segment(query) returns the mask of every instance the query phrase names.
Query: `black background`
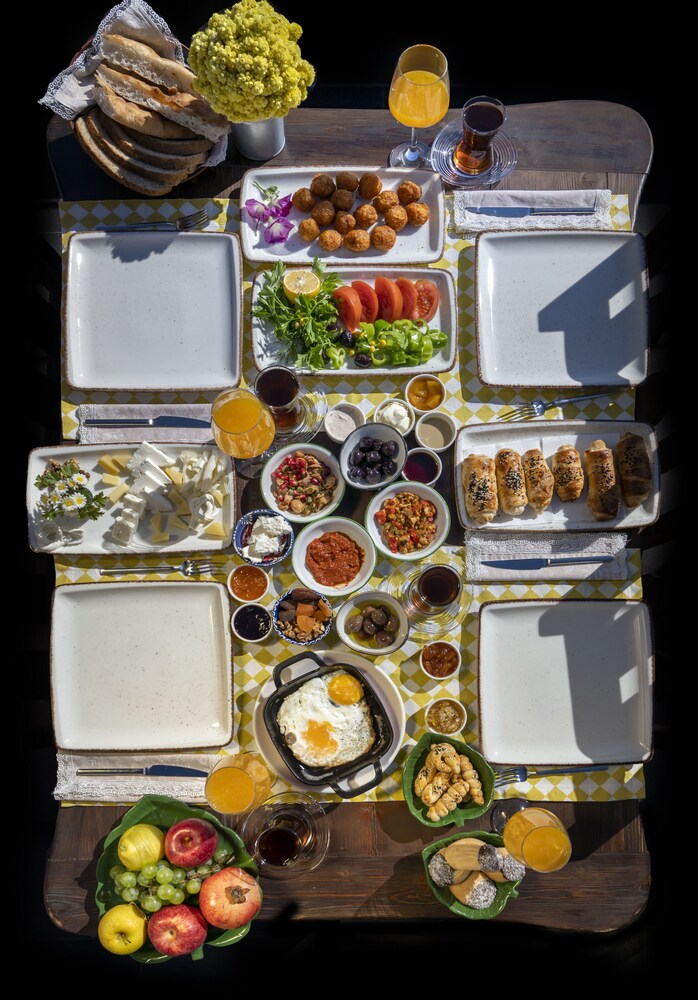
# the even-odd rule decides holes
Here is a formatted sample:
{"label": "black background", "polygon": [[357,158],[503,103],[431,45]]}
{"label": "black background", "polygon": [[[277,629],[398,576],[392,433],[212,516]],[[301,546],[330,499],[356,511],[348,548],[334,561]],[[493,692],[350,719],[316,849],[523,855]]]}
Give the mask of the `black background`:
{"label": "black background", "polygon": [[[23,605],[31,609],[22,649],[22,747],[29,774],[21,800],[29,829],[20,887],[21,936],[18,947],[76,991],[94,994],[112,984],[197,987],[266,992],[275,985],[332,996],[344,984],[361,993],[409,981],[412,995],[438,996],[458,990],[505,993],[516,986],[557,991],[603,974],[603,982],[638,983],[667,956],[660,948],[662,917],[673,894],[672,873],[663,852],[663,829],[671,806],[672,715],[665,685],[658,749],[647,771],[648,799],[641,807],[653,861],[653,888],[647,912],[627,930],[608,936],[562,934],[516,925],[458,923],[398,924],[300,923],[281,918],[271,924],[256,923],[242,944],[221,950],[207,948],[205,962],[193,964],[187,958],[149,969],[105,953],[94,939],[70,935],[53,926],[44,912],[42,897],[43,866],[55,823],[56,804],[51,797],[56,772],[49,711],[48,640],[53,573],[52,560],[22,550]],[[630,51],[631,39],[618,37],[623,21],[593,24],[591,40],[581,47],[574,31],[555,39],[548,34],[545,64],[540,53],[540,16],[514,18],[491,9],[475,13],[461,4],[412,5],[366,0],[359,4],[323,4],[301,0],[280,0],[275,7],[305,28],[300,43],[303,54],[315,67],[318,75],[305,107],[386,107],[391,73],[402,49],[419,41],[439,46],[449,58],[452,108],[476,94],[492,94],[508,104],[580,98],[614,101],[635,108],[649,123],[655,142],[655,158],[643,195],[643,203],[669,205],[673,199],[672,147],[674,122],[669,120],[668,82],[660,86],[641,61],[615,54]],[[38,228],[43,200],[57,196],[45,149],[45,131],[50,115],[35,103],[53,77],[92,34],[107,8],[98,2],[45,7],[33,36],[32,78],[22,81],[30,127],[27,131],[26,180],[15,173],[15,188],[33,191]],[[35,402],[27,423],[27,447],[60,440],[58,365],[59,326],[56,305],[43,290],[55,280],[55,254],[38,236],[29,236],[29,287],[26,298],[29,359]],[[215,8],[204,3],[163,2],[153,6],[185,44]],[[610,84],[599,70],[606,59],[621,74]],[[577,82],[565,82],[577,71]]]}

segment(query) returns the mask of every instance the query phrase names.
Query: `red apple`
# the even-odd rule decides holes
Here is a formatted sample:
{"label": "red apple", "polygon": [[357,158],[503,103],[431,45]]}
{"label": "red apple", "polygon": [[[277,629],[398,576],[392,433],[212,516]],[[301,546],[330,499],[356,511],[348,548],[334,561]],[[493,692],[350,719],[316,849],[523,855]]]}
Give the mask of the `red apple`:
{"label": "red apple", "polygon": [[188,954],[194,951],[203,944],[207,936],[208,926],[199,909],[185,904],[168,905],[152,914],[148,921],[148,937],[154,948],[163,955],[176,956]]}
{"label": "red apple", "polygon": [[197,818],[188,818],[180,821],[172,826],[168,831],[165,838],[165,853],[168,860],[173,864],[183,868],[190,869],[206,863],[211,859],[217,847],[218,841],[218,834],[214,826],[208,820]]}
{"label": "red apple", "polygon": [[206,878],[203,883],[199,895],[199,905],[205,918],[212,926],[223,929],[231,929],[241,927],[250,921],[260,909],[262,901],[262,894],[258,883],[254,877],[242,869],[234,866],[226,868]]}

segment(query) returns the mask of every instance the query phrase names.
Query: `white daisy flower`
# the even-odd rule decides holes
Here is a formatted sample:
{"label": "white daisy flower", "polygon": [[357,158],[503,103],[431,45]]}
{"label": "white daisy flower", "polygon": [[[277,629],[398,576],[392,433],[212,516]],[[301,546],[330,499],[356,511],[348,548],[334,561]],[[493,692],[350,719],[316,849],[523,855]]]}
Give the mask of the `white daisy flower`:
{"label": "white daisy flower", "polygon": [[88,480],[86,475],[82,472],[78,472],[72,476],[70,480],[71,484],[78,486],[83,486],[87,485]]}
{"label": "white daisy flower", "polygon": [[60,495],[66,494],[69,488],[69,484],[64,481],[59,481],[55,486],[55,492]]}
{"label": "white daisy flower", "polygon": [[77,502],[78,496],[69,496],[62,500],[62,507],[65,513],[74,513],[78,508]]}
{"label": "white daisy flower", "polygon": [[54,492],[48,495],[48,502],[53,505],[59,505],[61,502],[61,497],[58,492]]}
{"label": "white daisy flower", "polygon": [[78,510],[84,508],[87,502],[85,496],[79,493],[76,493],[69,498],[74,502],[74,508]]}

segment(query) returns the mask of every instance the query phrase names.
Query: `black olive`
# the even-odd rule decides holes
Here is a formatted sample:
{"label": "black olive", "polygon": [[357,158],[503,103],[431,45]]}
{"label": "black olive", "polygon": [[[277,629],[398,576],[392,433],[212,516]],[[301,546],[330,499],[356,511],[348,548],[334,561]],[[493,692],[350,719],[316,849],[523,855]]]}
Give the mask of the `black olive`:
{"label": "black olive", "polygon": [[362,352],[355,355],[354,359],[355,363],[358,367],[365,368],[369,368],[372,364],[372,360],[371,355],[367,353]]}
{"label": "black olive", "polygon": [[381,461],[381,456],[379,451],[375,450],[370,450],[365,457],[366,464],[370,466],[378,465]]}
{"label": "black olive", "polygon": [[349,458],[349,464],[358,466],[364,462],[365,458],[365,452],[358,448],[352,451]]}
{"label": "black olive", "polygon": [[374,622],[369,619],[364,619],[362,631],[367,636],[371,636],[375,635],[379,631],[378,626]]}
{"label": "black olive", "polygon": [[385,459],[381,464],[381,469],[384,475],[389,476],[393,475],[397,470],[397,463],[391,459]]}
{"label": "black olive", "polygon": [[357,481],[363,479],[366,475],[366,469],[363,465],[361,466],[350,466],[347,472],[348,478],[353,481]]}
{"label": "black olive", "polygon": [[322,359],[325,365],[329,364],[329,356],[326,350],[324,348],[322,351]]}
{"label": "black olive", "polygon": [[379,483],[382,478],[382,474],[379,468],[375,467],[372,467],[367,469],[365,476],[366,482],[373,485]]}
{"label": "black olive", "polygon": [[338,339],[340,344],[346,348],[352,348],[354,344],[354,336],[351,332],[347,331],[343,331],[340,335]]}
{"label": "black olive", "polygon": [[351,634],[360,632],[362,628],[364,619],[362,614],[359,613],[348,619],[347,619],[345,627],[347,632]]}
{"label": "black olive", "polygon": [[375,633],[375,638],[377,642],[380,646],[386,646],[390,644],[394,641],[394,636],[387,631],[382,630]]}
{"label": "black olive", "polygon": [[388,619],[388,615],[383,608],[377,608],[371,613],[370,617],[373,622],[380,627],[385,625]]}
{"label": "black olive", "polygon": [[363,612],[362,612],[364,616],[370,616],[376,609],[373,605],[368,605],[363,608]]}
{"label": "black olive", "polygon": [[385,625],[385,630],[390,633],[396,633],[399,629],[399,620],[396,615],[390,614]]}
{"label": "black olive", "polygon": [[365,452],[373,450],[374,443],[372,438],[368,436],[365,436],[360,439],[358,447]]}
{"label": "black olive", "polygon": [[388,440],[383,443],[381,447],[381,452],[384,457],[388,458],[392,458],[396,454],[398,450],[398,446],[396,441],[392,440]]}

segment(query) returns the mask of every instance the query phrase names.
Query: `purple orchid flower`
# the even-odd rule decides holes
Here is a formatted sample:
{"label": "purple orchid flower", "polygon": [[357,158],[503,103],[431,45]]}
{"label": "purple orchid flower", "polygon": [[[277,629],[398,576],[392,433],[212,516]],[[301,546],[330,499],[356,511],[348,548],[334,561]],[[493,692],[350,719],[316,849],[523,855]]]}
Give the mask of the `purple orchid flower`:
{"label": "purple orchid flower", "polygon": [[292,223],[284,219],[277,219],[265,227],[264,236],[265,242],[273,244],[278,243],[285,242],[290,232],[294,227]]}
{"label": "purple orchid flower", "polygon": [[290,195],[288,195],[271,204],[270,211],[272,216],[278,219],[284,217],[288,216],[292,205],[292,200]]}

